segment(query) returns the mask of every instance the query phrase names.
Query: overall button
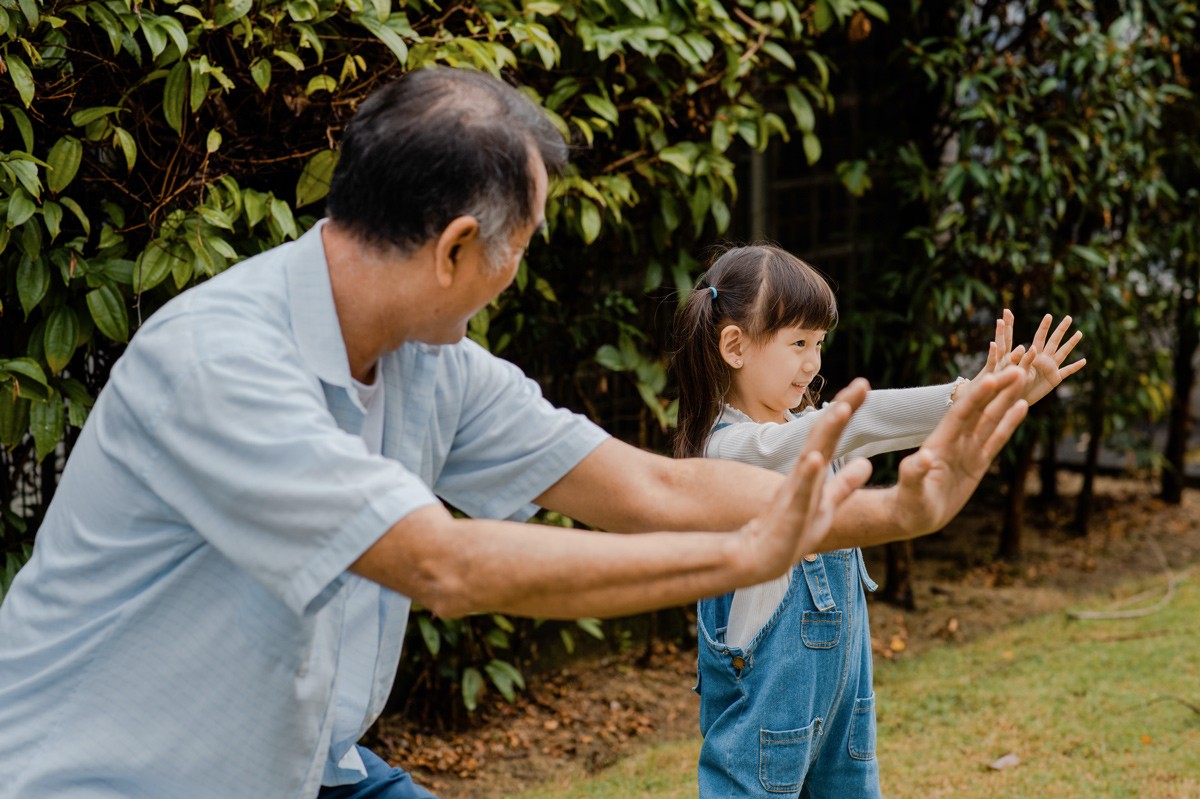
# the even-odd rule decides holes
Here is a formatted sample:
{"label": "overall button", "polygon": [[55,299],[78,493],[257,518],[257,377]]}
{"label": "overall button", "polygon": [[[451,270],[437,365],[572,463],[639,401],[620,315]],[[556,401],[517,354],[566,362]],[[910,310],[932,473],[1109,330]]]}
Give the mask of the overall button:
{"label": "overall button", "polygon": [[741,656],[735,656],[732,660],[732,664],[735,669],[740,671],[744,668],[746,664],[745,659]]}
{"label": "overall button", "polygon": [[803,557],[804,561],[811,563],[816,562],[818,555],[814,554],[808,554]]}

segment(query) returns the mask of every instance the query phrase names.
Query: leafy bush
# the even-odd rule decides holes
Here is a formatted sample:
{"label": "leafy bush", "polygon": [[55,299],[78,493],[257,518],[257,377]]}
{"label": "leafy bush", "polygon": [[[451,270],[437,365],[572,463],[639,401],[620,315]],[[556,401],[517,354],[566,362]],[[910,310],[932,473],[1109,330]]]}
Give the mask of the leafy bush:
{"label": "leafy bush", "polygon": [[[6,476],[0,495],[5,582],[24,560],[59,467],[111,365],[137,326],[169,297],[243,259],[302,233],[320,212],[341,129],[361,99],[394,74],[439,63],[510,75],[545,108],[578,152],[574,165],[553,187],[547,241],[523,266],[515,289],[473,320],[470,335],[540,377],[552,399],[590,410],[601,423],[617,421],[618,408],[601,410],[609,380],[597,364],[628,373],[641,399],[634,415],[661,432],[670,422],[661,342],[632,296],[691,285],[695,242],[728,229],[736,196],[735,153],[739,146],[762,148],[774,137],[800,136],[810,161],[820,156],[815,116],[832,105],[827,88],[830,65],[815,46],[823,34],[850,20],[886,16],[872,0],[819,0],[814,3],[641,0],[558,2],[488,2],[442,7],[431,2],[316,0],[136,3],[126,0],[39,3],[23,0],[0,5],[0,143],[0,288],[0,432]],[[489,649],[451,667],[470,704],[483,672],[502,693],[520,682]],[[449,647],[425,647],[430,657],[449,663],[457,628],[416,615],[417,630],[435,629]]]}

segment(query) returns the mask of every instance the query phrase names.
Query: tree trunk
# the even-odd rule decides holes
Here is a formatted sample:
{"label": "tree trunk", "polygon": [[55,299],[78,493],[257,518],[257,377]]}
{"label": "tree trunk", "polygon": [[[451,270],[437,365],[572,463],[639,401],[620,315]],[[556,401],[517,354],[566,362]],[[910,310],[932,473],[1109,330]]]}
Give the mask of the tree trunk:
{"label": "tree trunk", "polygon": [[1174,360],[1174,391],[1169,416],[1168,436],[1164,453],[1165,460],[1161,481],[1161,498],[1171,504],[1180,504],[1186,483],[1185,458],[1191,427],[1189,402],[1195,379],[1194,355],[1200,344],[1200,334],[1196,322],[1197,285],[1200,281],[1194,270],[1190,281],[1185,280],[1179,294],[1177,312],[1177,344]]}
{"label": "tree trunk", "polygon": [[1075,524],[1075,532],[1080,536],[1087,535],[1094,504],[1094,487],[1098,466],[1099,454],[1103,436],[1105,403],[1103,386],[1099,383],[1094,387],[1088,415],[1089,425],[1089,438],[1083,470],[1083,483],[1077,500]]}
{"label": "tree trunk", "polygon": [[1044,451],[1039,466],[1039,473],[1041,485],[1039,498],[1048,508],[1056,505],[1059,499],[1057,484],[1057,467],[1056,449],[1060,434],[1058,420],[1059,400],[1054,392],[1043,400],[1046,422],[1043,440]]}
{"label": "tree trunk", "polygon": [[1036,436],[1032,435],[1033,430],[1025,430],[1026,433],[1017,444],[1016,461],[1010,473],[1007,492],[1003,526],[1000,537],[997,556],[1006,560],[1015,561],[1021,558],[1021,538],[1023,526],[1027,477],[1032,464]]}
{"label": "tree trunk", "polygon": [[913,611],[916,607],[912,584],[913,545],[911,540],[886,543],[885,549],[886,561],[885,585],[880,596],[885,602]]}

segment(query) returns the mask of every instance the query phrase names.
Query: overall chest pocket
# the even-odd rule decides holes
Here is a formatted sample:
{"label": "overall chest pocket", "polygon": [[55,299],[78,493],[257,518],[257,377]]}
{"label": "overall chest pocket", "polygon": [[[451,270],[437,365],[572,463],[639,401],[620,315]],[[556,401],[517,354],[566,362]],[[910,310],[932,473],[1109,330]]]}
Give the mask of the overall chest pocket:
{"label": "overall chest pocket", "polygon": [[838,645],[843,624],[843,613],[839,611],[804,611],[801,626],[801,637],[805,646],[812,649],[830,649]]}

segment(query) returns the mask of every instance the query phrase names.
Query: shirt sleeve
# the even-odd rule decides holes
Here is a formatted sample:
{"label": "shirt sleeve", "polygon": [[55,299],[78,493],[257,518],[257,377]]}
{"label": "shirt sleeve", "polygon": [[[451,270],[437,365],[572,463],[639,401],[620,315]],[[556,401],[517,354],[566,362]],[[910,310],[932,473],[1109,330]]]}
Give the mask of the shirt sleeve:
{"label": "shirt sleeve", "polygon": [[[877,390],[870,391],[862,406],[852,417],[835,450],[834,460],[852,457],[869,457],[879,454],[919,446],[946,414],[954,383],[929,387]],[[784,424],[734,423],[713,433],[706,447],[706,456],[739,461],[785,473],[792,468],[814,425],[823,413],[822,409],[811,410]]]}
{"label": "shirt sleeve", "polygon": [[531,502],[572,469],[609,435],[582,415],[555,407],[544,398],[538,385],[509,362],[499,359],[468,340],[458,346],[461,408],[452,446],[435,486],[436,493],[467,514],[475,517],[525,519],[538,510]]}
{"label": "shirt sleeve", "polygon": [[397,462],[369,454],[363,440],[340,429],[327,408],[320,382],[303,367],[296,353],[266,356],[264,346],[225,352],[196,362],[178,375],[144,419],[150,445],[137,467],[148,485],[208,543],[300,614],[316,608],[340,583],[348,566],[406,514],[438,501],[429,488]]}

